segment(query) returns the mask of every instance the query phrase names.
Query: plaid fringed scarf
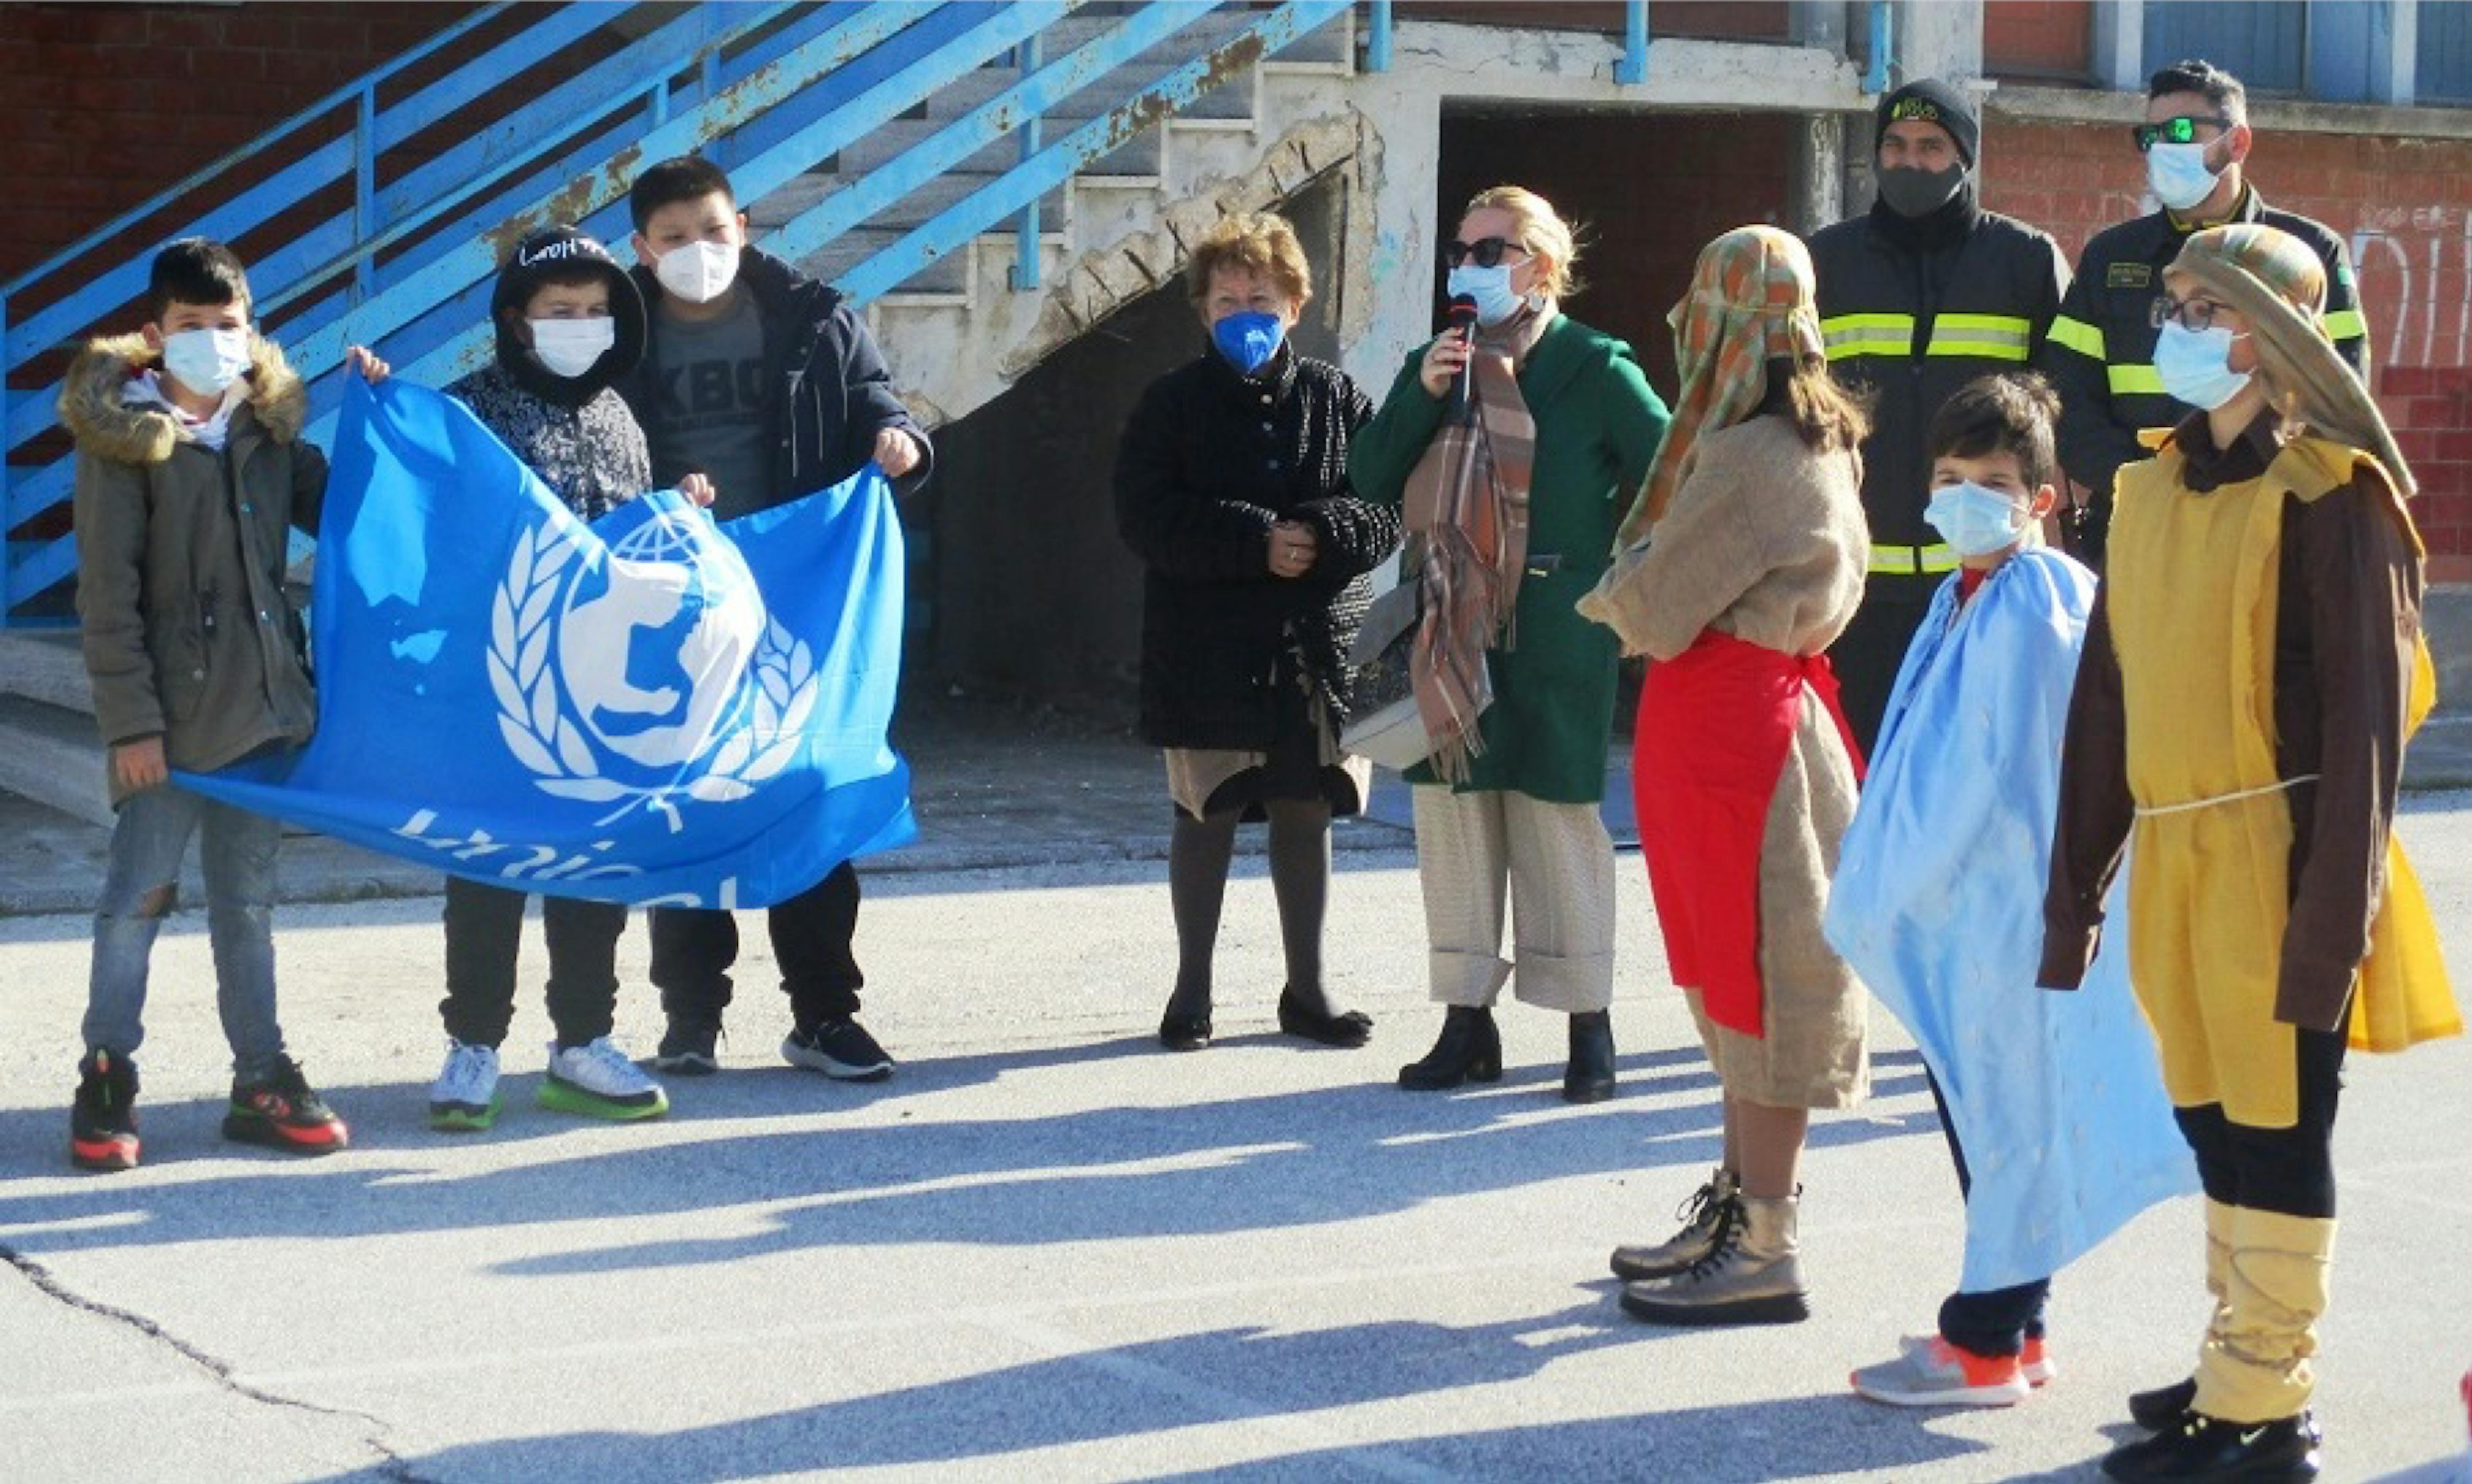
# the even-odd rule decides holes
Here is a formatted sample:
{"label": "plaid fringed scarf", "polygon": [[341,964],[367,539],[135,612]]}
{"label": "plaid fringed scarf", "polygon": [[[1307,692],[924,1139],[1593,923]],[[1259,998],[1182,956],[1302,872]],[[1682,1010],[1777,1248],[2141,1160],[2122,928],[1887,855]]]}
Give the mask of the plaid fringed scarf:
{"label": "plaid fringed scarf", "polygon": [[1485,654],[1499,634],[1508,637],[1527,554],[1528,506],[1536,427],[1517,385],[1515,361],[1532,340],[1533,313],[1525,312],[1480,335],[1472,359],[1472,419],[1464,425],[1446,420],[1405,483],[1403,523],[1416,539],[1422,611],[1411,667],[1418,711],[1433,750],[1429,764],[1443,782],[1463,782],[1484,747],[1477,721],[1492,697]]}

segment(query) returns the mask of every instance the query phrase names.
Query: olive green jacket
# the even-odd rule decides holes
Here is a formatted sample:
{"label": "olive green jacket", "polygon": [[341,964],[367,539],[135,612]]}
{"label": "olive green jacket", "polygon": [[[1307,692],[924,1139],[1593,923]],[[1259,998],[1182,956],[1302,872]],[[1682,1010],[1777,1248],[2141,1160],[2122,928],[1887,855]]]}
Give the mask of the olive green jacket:
{"label": "olive green jacket", "polygon": [[[1484,748],[1463,789],[1521,792],[1549,802],[1593,803],[1602,800],[1618,658],[1615,635],[1574,610],[1606,567],[1616,530],[1642,484],[1670,419],[1626,343],[1557,314],[1531,348],[1517,379],[1537,428],[1529,510],[1529,569],[1520,586],[1509,646],[1486,654],[1495,699],[1479,722]],[[1410,354],[1378,415],[1354,435],[1349,451],[1349,479],[1361,498],[1400,505],[1406,481],[1442,422],[1445,406],[1419,384],[1422,345]],[[1407,775],[1413,783],[1438,781],[1422,766]]]}

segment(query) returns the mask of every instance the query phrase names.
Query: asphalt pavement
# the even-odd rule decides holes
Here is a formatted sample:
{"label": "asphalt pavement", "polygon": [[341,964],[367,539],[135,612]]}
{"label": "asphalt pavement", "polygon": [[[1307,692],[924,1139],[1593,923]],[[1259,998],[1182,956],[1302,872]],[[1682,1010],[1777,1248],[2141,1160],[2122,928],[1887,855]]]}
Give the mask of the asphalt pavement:
{"label": "asphalt pavement", "polygon": [[[1378,1022],[1366,1050],[1315,1049],[1276,1035],[1277,922],[1257,856],[1240,861],[1222,938],[1217,1045],[1172,1056],[1151,1039],[1172,969],[1160,775],[1120,738],[1030,729],[979,757],[915,749],[926,843],[865,869],[866,1019],[903,1064],[889,1083],[843,1086],[781,1065],[787,1013],[754,916],[719,1077],[672,1080],[670,1117],[605,1126],[535,1107],[545,1038],[538,933],[529,934],[503,1116],[487,1135],[433,1134],[422,1106],[440,1056],[439,901],[416,881],[285,907],[277,922],[285,1019],[295,1052],[354,1126],[353,1150],[303,1161],[218,1140],[226,1069],[202,917],[176,917],[159,946],[141,1103],[146,1164],[120,1177],[69,1172],[63,1143],[88,944],[82,905],[0,922],[0,1479],[1577,1479],[1652,1480],[2078,1478],[2127,1431],[2124,1394],[2184,1374],[2204,1313],[2196,1203],[2160,1207],[2058,1278],[2052,1319],[2058,1380],[2007,1412],[1905,1412],[1854,1399],[1844,1374],[1926,1328],[1958,1265],[1959,1201],[1911,1043],[1875,1012],[1875,1096],[1817,1125],[1805,1171],[1804,1245],[1815,1313],[1804,1325],[1740,1331],[1659,1331],[1625,1318],[1602,1264],[1614,1242],[1661,1234],[1716,1153],[1718,1100],[1666,972],[1638,856],[1622,861],[1618,1098],[1587,1109],[1559,1101],[1560,1018],[1507,1002],[1505,1081],[1450,1094],[1404,1094],[1391,1078],[1434,1035],[1408,832],[1375,819],[1343,826],[1330,922],[1330,981]],[[2460,1041],[2354,1064],[2338,1138],[2343,1219],[2319,1396],[2330,1480],[2445,1480],[2460,1467],[2467,1440],[2457,1382],[2472,1360],[2472,1049]],[[2472,794],[2415,795],[2401,826],[2442,925],[2458,983],[2472,987]],[[648,1050],[659,1028],[638,923],[622,943],[621,1041]],[[19,893],[83,868],[61,850],[37,859],[16,830],[0,849],[0,879]]]}

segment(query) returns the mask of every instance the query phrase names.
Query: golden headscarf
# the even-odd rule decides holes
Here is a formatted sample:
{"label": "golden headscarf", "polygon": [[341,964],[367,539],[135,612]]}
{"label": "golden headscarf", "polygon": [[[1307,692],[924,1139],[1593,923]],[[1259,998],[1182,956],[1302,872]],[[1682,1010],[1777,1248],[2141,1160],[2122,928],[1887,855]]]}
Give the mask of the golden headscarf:
{"label": "golden headscarf", "polygon": [[2400,493],[2408,496],[2415,491],[2412,476],[2389,429],[2362,378],[2335,349],[2322,319],[2326,289],[2324,264],[2304,241],[2271,227],[2245,222],[2194,232],[2167,270],[2167,275],[2185,275],[2244,316],[2259,364],[2258,375],[2273,406],[2316,434],[2372,454],[2395,480]]}
{"label": "golden headscarf", "polygon": [[1688,292],[1667,316],[1675,334],[1680,384],[1671,422],[1642,490],[1617,534],[1616,552],[1636,541],[1663,513],[1689,472],[1700,434],[1737,424],[1750,416],[1768,395],[1767,365],[1771,358],[1825,357],[1816,300],[1816,275],[1806,247],[1795,235],[1771,226],[1747,226],[1723,233],[1700,253]]}

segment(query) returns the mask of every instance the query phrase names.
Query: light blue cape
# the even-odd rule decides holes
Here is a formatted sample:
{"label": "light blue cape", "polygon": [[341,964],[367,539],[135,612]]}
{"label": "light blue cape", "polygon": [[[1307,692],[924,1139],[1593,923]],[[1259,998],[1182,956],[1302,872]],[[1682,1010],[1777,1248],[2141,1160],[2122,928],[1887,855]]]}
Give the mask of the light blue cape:
{"label": "light blue cape", "polygon": [[2093,575],[2065,555],[2030,548],[1999,567],[1961,610],[1957,575],[1940,586],[1898,675],[1858,810],[1844,839],[1825,922],[1826,935],[1881,1002],[1910,1030],[1942,1093],[1971,1177],[1961,1290],[1977,1293],[2050,1277],[2154,1203],[2196,1187],[2194,1162],[2173,1120],[2151,1035],[2129,991],[2123,871],[2101,952],[2080,990],[2061,993],[2035,987],[2065,718],[2094,591]]}

